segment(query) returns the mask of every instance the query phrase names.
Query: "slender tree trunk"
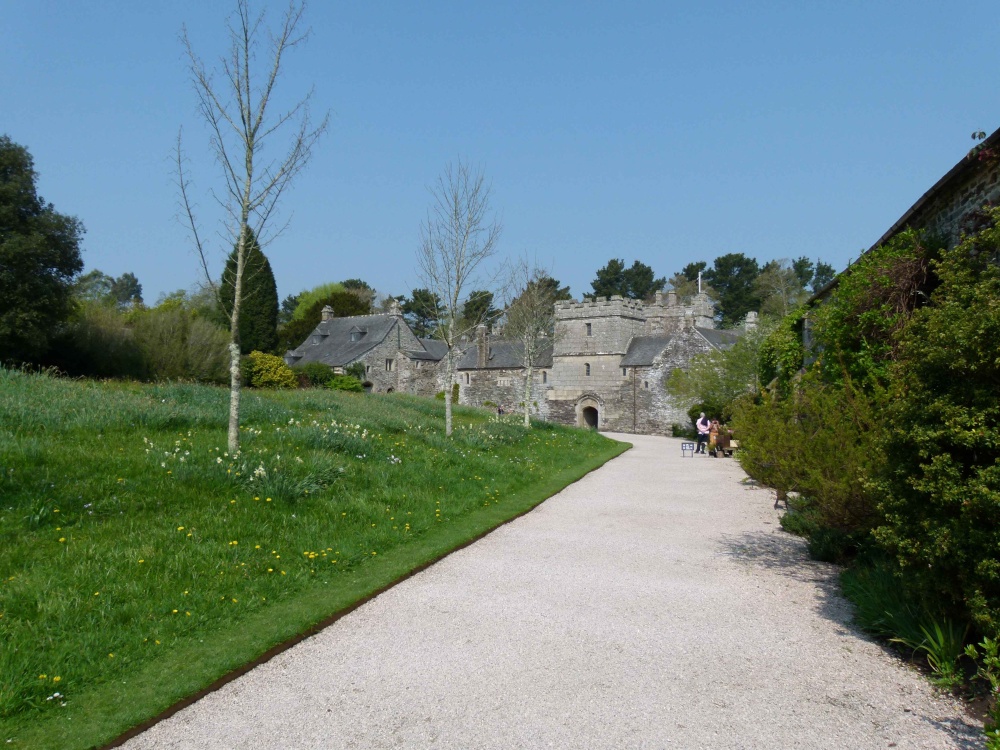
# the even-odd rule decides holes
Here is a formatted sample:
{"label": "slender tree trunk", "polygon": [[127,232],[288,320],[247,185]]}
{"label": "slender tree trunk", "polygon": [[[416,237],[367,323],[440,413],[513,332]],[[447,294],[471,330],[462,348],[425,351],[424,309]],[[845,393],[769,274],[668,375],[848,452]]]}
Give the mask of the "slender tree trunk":
{"label": "slender tree trunk", "polygon": [[230,404],[227,447],[231,456],[235,456],[239,449],[240,404],[241,394],[241,348],[239,327],[242,296],[242,284],[245,267],[247,214],[244,209],[244,219],[237,247],[237,262],[236,277],[234,281],[234,297],[231,317],[230,362]]}
{"label": "slender tree trunk", "polygon": [[530,418],[531,390],[533,370],[533,365],[529,362],[526,372],[526,377],[524,393],[524,426],[526,429],[530,429]]}
{"label": "slender tree trunk", "polygon": [[452,390],[454,386],[455,368],[455,362],[453,349],[449,349],[448,362],[448,369],[447,385],[445,393],[445,422],[446,436],[452,436],[453,424]]}
{"label": "slender tree trunk", "polygon": [[234,456],[239,450],[240,399],[241,395],[241,367],[240,345],[232,341],[229,345],[230,355],[230,371],[231,381],[228,438],[228,449],[230,456]]}

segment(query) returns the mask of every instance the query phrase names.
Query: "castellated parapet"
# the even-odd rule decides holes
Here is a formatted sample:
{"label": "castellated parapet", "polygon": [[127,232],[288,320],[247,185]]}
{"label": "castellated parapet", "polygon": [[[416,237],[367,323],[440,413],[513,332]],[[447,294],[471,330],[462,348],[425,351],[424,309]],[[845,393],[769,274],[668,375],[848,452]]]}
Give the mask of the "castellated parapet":
{"label": "castellated parapet", "polygon": [[624,355],[633,336],[640,335],[645,331],[645,305],[640,301],[614,296],[610,298],[582,302],[572,301],[555,303],[555,331],[554,356],[577,355]]}

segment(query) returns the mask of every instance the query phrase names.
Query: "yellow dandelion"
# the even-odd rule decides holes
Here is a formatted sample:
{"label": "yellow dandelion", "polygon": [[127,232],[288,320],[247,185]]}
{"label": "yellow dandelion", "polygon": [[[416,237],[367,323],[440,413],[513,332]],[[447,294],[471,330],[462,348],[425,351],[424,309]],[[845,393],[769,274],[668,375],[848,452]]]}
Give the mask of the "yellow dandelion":
{"label": "yellow dandelion", "polygon": [[59,682],[61,681],[61,677],[59,676],[54,676],[52,679],[53,682]]}

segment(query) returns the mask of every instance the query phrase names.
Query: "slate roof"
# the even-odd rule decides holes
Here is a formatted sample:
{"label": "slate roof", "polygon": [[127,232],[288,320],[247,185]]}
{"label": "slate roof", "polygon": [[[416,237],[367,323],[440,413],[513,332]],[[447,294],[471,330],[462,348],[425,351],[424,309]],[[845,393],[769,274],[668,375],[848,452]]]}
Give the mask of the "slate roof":
{"label": "slate roof", "polygon": [[733,346],[736,342],[744,333],[743,329],[709,329],[700,327],[695,329],[711,344],[716,348],[725,350]]}
{"label": "slate roof", "polygon": [[[516,369],[523,368],[523,344],[519,341],[495,339],[488,342],[489,355],[485,369]],[[459,360],[457,370],[478,370],[478,344],[472,344]],[[534,367],[547,368],[552,366],[552,346],[550,341],[540,351]]]}
{"label": "slate roof", "polygon": [[634,336],[630,342],[628,350],[621,360],[621,367],[651,366],[655,358],[662,353],[673,338],[672,334],[659,336]]}
{"label": "slate roof", "polygon": [[432,361],[437,362],[443,359],[447,355],[448,347],[445,342],[435,339],[419,339],[425,350],[411,350],[402,352],[411,359],[415,360]]}
{"label": "slate roof", "polygon": [[[399,319],[394,316],[381,314],[379,315],[357,316],[334,318],[321,322],[301,345],[288,353],[295,359],[294,364],[300,364],[316,361],[332,367],[344,366],[354,361],[382,342],[393,329]],[[363,333],[359,341],[354,342],[350,339],[352,330]]]}

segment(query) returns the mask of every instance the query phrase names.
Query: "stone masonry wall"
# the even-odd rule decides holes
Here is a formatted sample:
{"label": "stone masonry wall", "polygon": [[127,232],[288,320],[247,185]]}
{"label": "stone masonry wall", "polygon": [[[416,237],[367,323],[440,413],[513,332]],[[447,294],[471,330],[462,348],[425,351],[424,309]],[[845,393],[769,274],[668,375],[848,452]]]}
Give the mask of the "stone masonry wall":
{"label": "stone masonry wall", "polygon": [[446,361],[436,362],[424,360],[412,360],[401,354],[399,358],[399,367],[397,383],[397,391],[421,396],[432,397],[445,389],[444,385]]}
{"label": "stone masonry wall", "polygon": [[941,192],[920,209],[913,222],[947,238],[950,244],[956,243],[963,228],[962,225],[969,214],[980,208],[987,202],[1000,200],[1000,164],[995,161],[982,162],[982,167],[973,171],[965,181],[951,190]]}
{"label": "stone masonry wall", "polygon": [[[524,398],[524,387],[526,371],[521,369],[483,369],[458,372],[459,392],[459,403],[472,406],[483,406],[488,401],[495,405],[502,404],[507,411],[521,411]],[[549,419],[546,395],[551,386],[546,383],[542,383],[543,379],[551,379],[551,369],[533,370],[531,400],[529,404],[532,415],[544,419]]]}
{"label": "stone masonry wall", "polygon": [[[382,393],[399,390],[399,373],[402,362],[405,357],[400,350],[421,348],[419,342],[406,325],[402,326],[397,322],[382,342],[366,353],[358,360],[366,364],[366,380],[372,384],[371,392]],[[391,361],[391,369],[387,369],[386,360]]]}

